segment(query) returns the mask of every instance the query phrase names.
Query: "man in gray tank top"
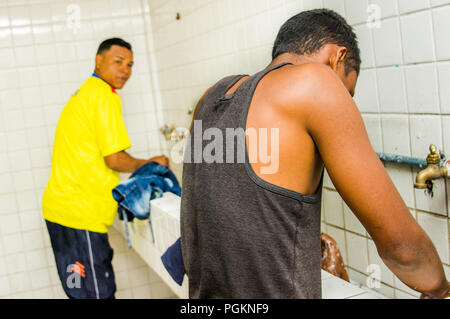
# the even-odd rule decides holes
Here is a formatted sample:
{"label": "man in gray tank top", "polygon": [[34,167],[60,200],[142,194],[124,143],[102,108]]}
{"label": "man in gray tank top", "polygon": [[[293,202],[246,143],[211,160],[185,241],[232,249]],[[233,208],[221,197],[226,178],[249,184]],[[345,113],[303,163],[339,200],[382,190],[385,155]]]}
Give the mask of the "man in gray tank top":
{"label": "man in gray tank top", "polygon": [[360,68],[361,59],[356,37],[352,29],[340,15],[328,10],[323,9],[302,12],[288,20],[281,28],[274,45],[272,62],[263,70],[251,76],[237,75],[224,78],[207,91],[198,103],[191,128],[183,166],[181,216],[181,239],[183,258],[189,280],[189,298],[321,298],[320,231],[321,198],[324,166],[342,197],[371,235],[384,262],[405,284],[431,298],[448,297],[449,285],[445,277],[442,264],[433,244],[411,215],[371,145],[360,114],[352,98]]}

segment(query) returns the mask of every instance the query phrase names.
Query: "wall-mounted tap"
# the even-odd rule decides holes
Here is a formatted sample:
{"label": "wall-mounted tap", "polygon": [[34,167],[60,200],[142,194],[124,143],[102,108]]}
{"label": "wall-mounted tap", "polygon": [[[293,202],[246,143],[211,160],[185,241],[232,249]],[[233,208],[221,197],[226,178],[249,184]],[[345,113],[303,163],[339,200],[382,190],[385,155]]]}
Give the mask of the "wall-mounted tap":
{"label": "wall-mounted tap", "polygon": [[166,140],[176,141],[177,142],[181,140],[186,137],[186,129],[181,128],[177,128],[173,125],[169,127],[168,125],[165,125],[161,128],[160,129],[161,133],[165,136]]}
{"label": "wall-mounted tap", "polygon": [[427,157],[428,166],[424,169],[418,173],[414,187],[418,189],[427,189],[428,193],[432,194],[433,184],[432,180],[437,179],[443,177],[450,177],[450,161],[445,162],[444,166],[440,166],[441,160],[441,154],[439,154],[436,145],[430,145],[430,153]]}

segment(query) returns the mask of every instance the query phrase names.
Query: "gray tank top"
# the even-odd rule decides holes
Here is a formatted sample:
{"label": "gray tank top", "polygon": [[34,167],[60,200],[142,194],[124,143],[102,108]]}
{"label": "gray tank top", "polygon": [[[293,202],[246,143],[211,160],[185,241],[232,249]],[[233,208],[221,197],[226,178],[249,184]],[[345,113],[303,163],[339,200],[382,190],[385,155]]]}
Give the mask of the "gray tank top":
{"label": "gray tank top", "polygon": [[[225,94],[244,75],[228,76],[213,86],[205,97],[195,119],[201,122],[201,130],[197,123],[192,127],[186,150],[183,168],[181,206],[181,241],[183,258],[189,280],[189,298],[283,298],[321,298],[321,254],[320,231],[321,198],[323,179],[323,171],[318,189],[314,195],[305,195],[268,183],[257,176],[251,166],[245,144],[245,134],[243,141],[236,137],[232,153],[225,145],[228,128],[245,130],[249,106],[258,83],[267,73],[288,64],[284,63],[264,70],[250,77],[231,95]],[[211,151],[214,134],[216,146],[223,146],[223,153],[219,147]],[[202,156],[202,151],[198,152],[199,144],[204,155],[211,153],[214,160],[211,164],[211,156]],[[223,139],[216,137],[221,132]],[[241,159],[238,154],[245,154]]]}

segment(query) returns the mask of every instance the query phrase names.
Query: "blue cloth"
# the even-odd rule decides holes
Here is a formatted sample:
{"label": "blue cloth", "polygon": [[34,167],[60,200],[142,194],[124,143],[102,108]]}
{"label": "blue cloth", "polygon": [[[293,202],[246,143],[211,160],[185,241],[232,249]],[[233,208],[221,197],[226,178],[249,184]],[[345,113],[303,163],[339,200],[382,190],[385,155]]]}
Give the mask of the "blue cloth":
{"label": "blue cloth", "polygon": [[176,283],[181,286],[183,281],[185,272],[185,268],[184,263],[182,258],[181,243],[181,238],[178,238],[176,242],[166,250],[161,259],[166,269]]}
{"label": "blue cloth", "polygon": [[[161,197],[164,192],[171,192],[181,197],[181,190],[177,178],[168,167],[159,164],[155,162],[149,162],[141,167],[133,173],[127,181],[121,183],[112,191],[113,197],[118,203],[118,212],[120,220],[124,220],[126,236],[127,236],[128,247],[131,248],[131,242],[129,238],[128,227],[128,221],[133,221],[134,218],[142,219],[148,219],[153,241],[154,243],[154,236],[151,222],[150,205],[150,200]],[[173,245],[168,248],[161,258],[164,265],[171,276],[177,284],[182,285],[185,272],[185,267],[182,258],[180,237]]]}
{"label": "blue cloth", "polygon": [[141,167],[133,173],[127,181],[123,182],[113,189],[112,193],[114,199],[118,202],[118,206],[122,209],[118,216],[123,220],[123,213],[127,213],[128,220],[131,221],[135,217],[139,219],[147,219],[150,215],[150,200],[161,196],[165,192],[171,192],[181,197],[181,189],[175,176],[168,167],[159,164],[155,162],[149,162]]}
{"label": "blue cloth", "polygon": [[131,249],[131,241],[129,240],[128,225],[128,221],[132,221],[136,218],[143,220],[148,219],[153,241],[154,243],[154,238],[150,213],[150,200],[161,197],[164,192],[171,192],[181,197],[181,189],[175,175],[172,172],[167,166],[161,165],[155,162],[149,162],[141,167],[132,174],[128,180],[120,184],[112,190],[113,197],[118,203],[118,209],[119,219],[125,221],[125,229],[128,245]]}

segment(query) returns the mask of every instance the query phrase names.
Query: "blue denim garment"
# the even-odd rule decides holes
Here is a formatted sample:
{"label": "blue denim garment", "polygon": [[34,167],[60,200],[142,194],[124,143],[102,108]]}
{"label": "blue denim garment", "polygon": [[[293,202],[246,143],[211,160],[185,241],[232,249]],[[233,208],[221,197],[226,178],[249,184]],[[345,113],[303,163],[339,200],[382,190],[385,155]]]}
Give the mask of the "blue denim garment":
{"label": "blue denim garment", "polygon": [[150,200],[160,197],[165,192],[171,192],[181,197],[181,190],[177,178],[168,167],[159,164],[155,162],[149,162],[141,167],[132,174],[128,180],[120,184],[112,190],[113,197],[118,203],[118,209],[119,219],[125,221],[125,229],[129,248],[131,248],[131,243],[129,239],[128,228],[128,221],[133,221],[134,218],[143,219],[148,219],[153,240],[154,242],[150,213]]}
{"label": "blue denim garment", "polygon": [[178,238],[176,242],[168,248],[161,258],[162,261],[166,269],[176,283],[181,286],[183,281],[185,272],[185,268],[184,263],[182,258],[181,243],[181,238]]}
{"label": "blue denim garment", "polygon": [[[131,242],[129,238],[128,227],[128,221],[132,221],[135,217],[139,219],[148,219],[153,240],[154,241],[150,212],[150,200],[160,197],[165,192],[169,191],[181,197],[181,189],[175,175],[171,171],[168,167],[159,164],[155,162],[149,162],[134,172],[127,181],[122,183],[113,189],[113,197],[118,203],[119,220],[124,220],[126,236],[127,236],[128,247],[131,248]],[[180,237],[175,243],[166,250],[161,259],[166,269],[177,284],[182,285],[185,272],[185,268],[182,257]]]}

